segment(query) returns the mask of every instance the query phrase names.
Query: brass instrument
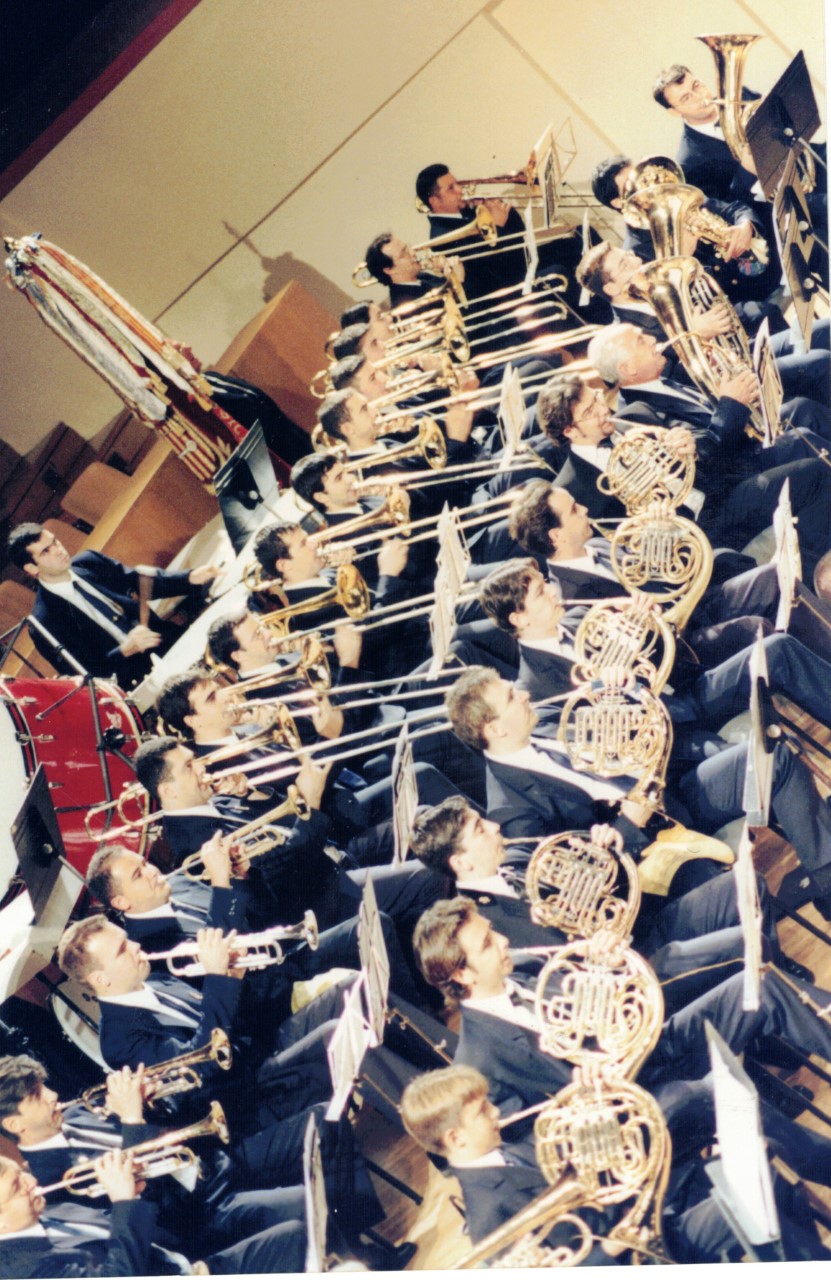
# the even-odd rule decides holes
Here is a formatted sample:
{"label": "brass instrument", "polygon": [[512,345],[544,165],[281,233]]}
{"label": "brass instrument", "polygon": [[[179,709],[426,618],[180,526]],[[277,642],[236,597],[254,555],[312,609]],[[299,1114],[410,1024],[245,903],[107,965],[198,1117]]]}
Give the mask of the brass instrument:
{"label": "brass instrument", "polygon": [[577,1065],[592,1062],[610,1065],[623,1076],[634,1076],[657,1043],[663,1026],[664,1004],[660,983],[648,962],[621,942],[616,951],[599,959],[592,957],[592,942],[575,940],[553,950],[537,980],[534,1012],[541,1027],[539,1047],[544,1052]]}
{"label": "brass instrument", "polygon": [[[308,819],[310,812],[309,805],[293,783],[287,789],[286,800],[278,806],[234,831],[230,837],[237,852],[232,857],[232,862],[249,861],[268,852],[284,843],[288,834],[285,830],[274,825],[279,819],[291,815],[296,816],[302,820]],[[187,856],[179,868],[190,880],[205,880],[209,878],[199,851]]]}
{"label": "brass instrument", "polygon": [[678,633],[683,630],[708,586],[713,568],[713,550],[708,538],[696,523],[667,508],[655,510],[648,509],[621,522],[611,538],[611,560],[616,573],[627,592],[649,590],[650,600],[664,609],[663,621]]}
{"label": "brass instrument", "polygon": [[[195,1153],[184,1143],[206,1136],[217,1137],[226,1146],[231,1139],[222,1106],[216,1101],[210,1103],[209,1115],[201,1121],[146,1141],[126,1150],[133,1160],[137,1177],[143,1180],[169,1175],[199,1163]],[[95,1160],[87,1157],[66,1170],[60,1182],[41,1188],[43,1195],[55,1190],[64,1190],[73,1195],[99,1198],[107,1194],[100,1182],[94,1166]]]}
{"label": "brass instrument", "polygon": [[413,251],[417,254],[422,251],[432,251],[436,249],[443,249],[450,245],[455,245],[461,240],[469,239],[474,236],[478,236],[488,247],[492,248],[496,245],[498,237],[497,228],[492,216],[484,205],[480,205],[473,220],[464,224],[457,230],[451,231],[427,241],[421,242],[413,246]]}
{"label": "brass instrument", "polygon": [[[158,815],[149,815],[150,795],[138,782],[126,783],[119,796],[112,800],[101,802],[90,807],[84,817],[84,825],[87,836],[92,840],[102,841],[114,836],[114,832],[95,833],[92,828],[92,819],[113,809],[121,821],[127,828],[136,827],[139,823],[156,819]],[[125,811],[127,804],[136,803],[139,809],[139,819],[129,817]]]}
{"label": "brass instrument", "polygon": [[[304,614],[317,611],[330,605],[338,605],[349,618],[358,619],[365,617],[370,607],[369,591],[363,577],[353,565],[344,564],[337,567],[335,586],[324,591],[313,597],[261,615],[262,624],[281,637],[289,637],[292,619]],[[272,583],[265,583],[257,589],[267,589]]]}
{"label": "brass instrument", "polygon": [[[649,230],[652,235],[656,253],[660,256],[683,255],[682,230],[713,245],[724,260],[726,241],[734,228],[725,219],[705,208],[706,196],[699,188],[686,184],[683,169],[673,160],[663,155],[652,155],[638,162],[628,180],[624,193],[623,216],[628,225],[640,230]],[[769,261],[768,244],[762,236],[753,235],[748,252],[763,266]]]}
{"label": "brass instrument", "polygon": [[[717,83],[715,102],[718,107],[720,127],[734,160],[743,165],[742,152],[748,145],[746,130],[747,123],[758,105],[758,101],[744,101],[742,95],[745,61],[752,46],[763,37],[757,34],[731,34],[703,34],[696,37],[710,49],[716,63]],[[813,191],[816,183],[816,169],[813,156],[802,148],[798,154],[797,163],[803,188],[807,192]]]}
{"label": "brass instrument", "polygon": [[352,458],[344,464],[344,469],[349,472],[354,471],[362,472],[404,460],[410,457],[420,457],[433,470],[442,470],[447,464],[447,444],[443,433],[437,422],[428,416],[420,420],[417,438],[404,444],[381,452]]}
{"label": "brass instrument", "polygon": [[[148,1099],[148,1105],[153,1107],[160,1099],[199,1088],[203,1081],[194,1069],[198,1065],[211,1062],[224,1071],[230,1070],[233,1060],[232,1048],[227,1034],[220,1028],[213,1028],[209,1043],[201,1048],[193,1050],[145,1068],[144,1079],[155,1084],[154,1092]],[[60,1104],[60,1111],[65,1110],[80,1103],[97,1115],[109,1115],[106,1103],[107,1085],[105,1081],[87,1089],[80,1097]]]}
{"label": "brass instrument", "polygon": [[648,596],[623,602],[603,601],[590,608],[579,624],[574,643],[576,659],[573,677],[575,683],[581,684],[594,679],[597,672],[613,667],[623,667],[636,678],[646,681],[654,693],[659,694],[666,684],[674,663],[676,648],[673,632],[665,617]]}
{"label": "brass instrument", "polygon": [[[439,256],[435,254],[426,246],[431,242],[427,242],[424,246],[413,246],[412,251],[423,271],[445,279],[450,290],[459,304],[463,306],[467,304],[467,298],[464,289],[463,282],[451,264],[446,263],[442,265],[438,260]],[[351,279],[356,288],[365,288],[381,284],[368,270],[366,262],[362,261],[353,269]],[[426,295],[417,301],[420,307],[428,299]],[[481,227],[475,224],[469,224],[474,226],[478,233]],[[487,231],[480,232],[487,237]],[[488,238],[487,244],[493,243]],[[467,235],[474,234],[468,230]],[[440,247],[438,240],[435,246]]]}
{"label": "brass instrument", "polygon": [[[641,894],[636,867],[631,857],[594,843],[588,832],[567,832],[541,840],[534,851],[525,872],[525,889],[531,904],[531,918],[537,924],[558,929],[569,937],[588,938],[600,930],[618,933],[622,938],[630,933],[639,909]],[[622,878],[625,882],[625,896],[619,896]]]}
{"label": "brass instrument", "polygon": [[654,501],[665,500],[674,507],[682,505],[694,486],[695,464],[693,460],[668,447],[665,442],[666,432],[664,428],[636,426],[620,435],[609,454],[606,470],[598,476],[597,486],[602,493],[616,496],[626,507],[630,515],[638,514]]}
{"label": "brass instrument", "polygon": [[405,537],[409,522],[410,512],[410,498],[404,487],[393,483],[388,489],[383,503],[378,507],[346,521],[325,528],[310,536],[310,542],[320,547],[321,551],[331,550],[331,544],[365,531],[376,525],[390,524],[399,530]]}
{"label": "brass instrument", "polygon": [[565,748],[573,767],[579,771],[588,771],[600,777],[610,778],[637,772],[638,780],[627,798],[656,809],[660,806],[673,739],[672,722],[665,706],[655,695],[642,687],[632,692],[612,686],[598,689],[584,687],[573,692],[563,705],[557,736]]}
{"label": "brass instrument", "polygon": [[245,695],[261,688],[269,688],[284,681],[305,677],[313,691],[324,692],[331,688],[331,672],[324,648],[318,636],[309,634],[301,642],[301,652],[298,660],[282,668],[273,674],[264,674],[248,678],[241,676],[238,682],[239,691]]}
{"label": "brass instrument", "polygon": [[[671,1143],[664,1115],[652,1096],[632,1082],[617,1079],[589,1089],[580,1084],[569,1084],[544,1106],[535,1123],[536,1160],[551,1187],[476,1246],[454,1269],[471,1269],[499,1256],[499,1267],[576,1266],[587,1259],[594,1241],[590,1229],[577,1215],[582,1206],[600,1207],[624,1206],[608,1238],[633,1252],[669,1262],[662,1240],[661,1219],[671,1160]],[[574,1242],[546,1243],[547,1236],[561,1222],[574,1230]]]}
{"label": "brass instrument", "polygon": [[[290,940],[305,943],[312,951],[317,949],[319,938],[315,914],[307,910],[302,921],[293,926],[275,926],[262,932],[238,936],[234,939],[230,967],[235,968],[257,970],[283,963],[286,957],[283,944]],[[172,949],[161,953],[147,954],[146,958],[151,961],[165,960],[171,973],[178,977],[205,976],[204,966],[197,959],[199,943],[194,940],[182,942]]]}

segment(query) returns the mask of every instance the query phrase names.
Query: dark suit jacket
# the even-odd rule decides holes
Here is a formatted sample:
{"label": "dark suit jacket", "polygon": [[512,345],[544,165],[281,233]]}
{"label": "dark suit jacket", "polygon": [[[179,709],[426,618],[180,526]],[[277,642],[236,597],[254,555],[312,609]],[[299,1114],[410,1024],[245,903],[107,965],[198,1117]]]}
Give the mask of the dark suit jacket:
{"label": "dark suit jacket", "polygon": [[[186,940],[193,939],[201,927],[217,927],[227,932],[233,929],[244,932],[249,928],[247,918],[251,895],[247,887],[239,880],[230,888],[213,889],[206,883],[189,879],[182,873],[176,873],[172,881],[174,900],[182,906],[184,913],[166,917],[137,918],[128,914],[122,914],[121,921],[130,939],[139,942],[145,951],[167,950]],[[193,909],[194,915],[187,914],[189,908]]]}
{"label": "dark suit jacket", "polygon": [[[537,1164],[532,1141],[503,1144],[502,1152],[509,1160],[514,1154],[528,1164],[470,1168],[451,1168],[462,1188],[465,1204],[465,1215],[472,1243],[478,1243],[528,1206],[530,1202],[549,1189],[549,1185]],[[580,1212],[595,1233],[605,1234],[615,1219],[590,1208]],[[567,1223],[554,1227],[544,1240],[549,1246],[566,1245],[575,1238],[573,1230]],[[618,1259],[606,1254],[596,1245],[583,1265],[616,1265]]]}
{"label": "dark suit jacket", "polygon": [[[586,830],[595,822],[609,820],[609,806],[593,800],[579,787],[568,782],[503,764],[496,759],[488,758],[486,764],[487,796],[487,812],[490,819],[499,822],[505,837],[540,837],[572,830]],[[646,844],[644,834],[626,818],[619,815],[612,823],[623,835],[627,849],[638,850]]]}
{"label": "dark suit jacket", "polygon": [[569,449],[568,455],[559,472],[552,482],[556,486],[567,489],[570,495],[580,504],[586,506],[590,518],[595,519],[607,518],[614,519],[626,517],[626,507],[616,497],[602,493],[598,486],[598,479],[602,473],[590,463]]}
{"label": "dark suit jacket", "polygon": [[[150,653],[143,653],[124,658],[113,637],[83,612],[50,591],[39,586],[32,614],[76,660],[94,676],[103,678],[114,677],[121,686],[128,688],[142,679],[150,667]],[[132,594],[138,591],[139,573],[96,551],[85,551],[72,560],[72,569],[83,582],[87,582],[112,602],[111,620],[126,633],[139,622],[139,604]],[[161,597],[171,597],[193,592],[186,573],[158,571],[154,579],[153,595]],[[73,669],[36,629],[31,628],[35,646],[52,665],[64,674],[75,674]],[[162,649],[178,635],[178,629],[159,619],[151,612],[148,625],[163,636]]]}
{"label": "dark suit jacket", "polygon": [[571,1064],[541,1052],[537,1046],[537,1037],[533,1031],[512,1024],[491,1014],[468,1008],[463,1005],[459,1041],[453,1062],[472,1066],[481,1071],[490,1082],[490,1098],[507,1114],[545,1100],[570,1082],[572,1073]]}
{"label": "dark suit jacket", "polygon": [[505,895],[491,894],[469,889],[457,888],[456,892],[474,902],[478,910],[492,925],[495,930],[508,938],[511,949],[521,950],[529,947],[550,946],[560,945],[566,941],[565,935],[558,930],[533,923],[530,917],[530,905],[526,897],[515,899]]}
{"label": "dark suit jacket", "polygon": [[520,644],[520,660],[518,685],[529,692],[532,702],[569,691],[574,687],[571,678],[573,663],[571,659]]}
{"label": "dark suit jacket", "polygon": [[158,1264],[151,1256],[156,1214],[155,1206],[139,1199],[115,1204],[110,1212],[74,1204],[51,1205],[47,1216],[64,1220],[80,1228],[85,1223],[110,1230],[110,1237],[70,1235],[55,1241],[46,1238],[28,1237],[4,1240],[0,1255],[0,1277],[73,1277],[128,1276],[161,1273]]}
{"label": "dark suit jacket", "polygon": [[[101,1051],[105,1060],[113,1069],[126,1065],[136,1070],[140,1062],[150,1066],[207,1044],[214,1028],[219,1027],[230,1034],[240,1001],[243,983],[233,978],[210,974],[204,978],[202,992],[197,992],[186,982],[167,975],[151,975],[147,984],[162,995],[168,993],[185,1002],[198,1025],[195,1029],[179,1020],[172,1008],[169,1016],[131,1005],[100,1002],[101,1019],[99,1028]],[[214,1068],[203,1068],[207,1079]],[[214,1079],[223,1074],[216,1069]]]}
{"label": "dark suit jacket", "polygon": [[[707,196],[724,201],[753,199],[749,194],[756,181],[756,176],[742,168],[733,157],[725,140],[703,134],[685,124],[676,157],[684,172],[686,182],[703,190]],[[743,89],[742,96],[744,100],[756,100],[759,95],[747,89]]]}

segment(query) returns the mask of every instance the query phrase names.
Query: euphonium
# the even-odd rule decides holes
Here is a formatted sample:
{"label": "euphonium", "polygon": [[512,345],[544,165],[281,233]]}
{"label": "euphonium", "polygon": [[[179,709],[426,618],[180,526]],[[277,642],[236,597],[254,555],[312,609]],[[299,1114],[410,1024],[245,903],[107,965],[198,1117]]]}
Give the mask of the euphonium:
{"label": "euphonium", "polygon": [[[666,156],[655,155],[647,157],[638,163],[627,181],[624,197],[623,217],[627,224],[638,229],[650,231],[657,257],[668,257],[683,254],[682,230],[714,245],[723,259],[726,240],[734,229],[725,219],[705,208],[706,196],[701,190],[686,183],[683,171],[677,163]],[[767,264],[769,254],[767,243],[762,236],[753,236],[748,252],[762,264]]]}
{"label": "euphonium", "polygon": [[[231,1068],[233,1060],[231,1045],[227,1034],[220,1028],[213,1028],[209,1043],[201,1048],[193,1050],[145,1068],[144,1077],[146,1081],[153,1081],[155,1088],[147,1103],[152,1107],[163,1098],[201,1087],[202,1079],[193,1068],[206,1063],[213,1063],[226,1072]],[[80,1097],[60,1104],[61,1112],[80,1103],[99,1116],[109,1114],[106,1104],[107,1085],[106,1081],[87,1089]]]}
{"label": "euphonium", "polygon": [[[544,1106],[535,1123],[536,1159],[551,1188],[478,1244],[454,1269],[470,1269],[499,1256],[499,1267],[555,1267],[580,1265],[589,1255],[594,1239],[590,1228],[579,1216],[579,1208],[622,1206],[609,1238],[626,1247],[662,1261],[668,1261],[661,1236],[661,1217],[671,1158],[671,1145],[665,1119],[655,1099],[636,1084],[619,1079],[588,1089],[582,1084],[569,1084]],[[574,1232],[573,1242],[565,1242],[559,1232],[557,1244],[548,1244],[545,1239],[557,1224],[567,1224]]]}
{"label": "euphonium", "polygon": [[531,918],[537,924],[558,929],[569,937],[588,938],[602,929],[624,937],[630,933],[639,908],[641,895],[636,867],[628,853],[615,851],[593,842],[588,832],[567,832],[543,839],[534,850],[525,872],[525,889],[531,904]]}
{"label": "euphonium", "polygon": [[695,461],[666,446],[666,429],[655,427],[635,426],[620,435],[609,454],[606,469],[597,479],[597,486],[602,493],[616,496],[626,507],[630,515],[639,513],[656,500],[665,500],[674,507],[683,504],[693,487],[695,476]]}
{"label": "euphonium", "polygon": [[289,636],[291,623],[294,618],[310,612],[315,612],[330,605],[338,605],[349,618],[358,619],[365,617],[370,607],[369,591],[363,578],[354,565],[344,564],[336,568],[336,585],[313,597],[262,615],[262,624],[283,638]]}
{"label": "euphonium", "polygon": [[[184,1144],[197,1138],[209,1136],[217,1137],[225,1146],[231,1141],[223,1109],[216,1101],[210,1103],[210,1111],[203,1121],[166,1133],[130,1148],[126,1151],[133,1159],[137,1176],[143,1180],[169,1175],[199,1163],[195,1154]],[[81,1195],[91,1198],[99,1198],[107,1194],[98,1180],[93,1159],[85,1158],[67,1170],[59,1182],[41,1189],[44,1194],[62,1189],[73,1195]]]}
{"label": "euphonium", "polygon": [[[752,357],[748,338],[736,312],[726,295],[693,258],[672,255],[644,265],[629,283],[629,292],[635,299],[647,302],[653,309],[691,379],[703,393],[717,399],[722,378],[735,371],[737,364],[752,368]],[[694,332],[696,301],[708,308],[717,302],[731,315],[731,334],[703,340]],[[752,407],[746,431],[757,438],[764,439],[764,422],[758,408]]]}
{"label": "euphonium", "polygon": [[639,779],[627,798],[655,809],[660,806],[672,744],[672,722],[664,704],[647,689],[639,688],[631,692],[614,686],[597,689],[583,687],[570,695],[562,708],[557,737],[564,746],[574,768],[607,778],[636,773]]}
{"label": "euphonium", "polygon": [[647,961],[621,943],[613,953],[593,958],[591,941],[575,940],[553,950],[537,980],[535,1010],[541,1030],[539,1044],[541,1050],[557,1058],[564,1058],[576,1065],[592,1062],[608,1064],[623,1075],[634,1075],[655,1047],[663,1026],[663,997],[659,981]]}
{"label": "euphonium", "polygon": [[[232,862],[248,861],[269,852],[285,842],[288,832],[274,825],[279,819],[291,815],[307,820],[310,813],[309,805],[293,783],[288,787],[285,802],[241,827],[231,835],[234,847],[239,851],[232,858]],[[199,851],[187,856],[182,863],[180,869],[190,880],[208,880],[208,875]]]}
{"label": "euphonium", "polygon": [[[255,970],[282,964],[286,958],[283,944],[290,940],[305,943],[312,950],[316,950],[319,938],[316,919],[313,912],[307,910],[302,921],[295,925],[287,926],[275,926],[262,932],[238,936],[234,939],[230,967]],[[164,959],[171,974],[180,977],[205,976],[204,966],[197,959],[199,943],[195,940],[180,943],[173,949],[160,953],[149,954],[145,957],[151,961]]]}

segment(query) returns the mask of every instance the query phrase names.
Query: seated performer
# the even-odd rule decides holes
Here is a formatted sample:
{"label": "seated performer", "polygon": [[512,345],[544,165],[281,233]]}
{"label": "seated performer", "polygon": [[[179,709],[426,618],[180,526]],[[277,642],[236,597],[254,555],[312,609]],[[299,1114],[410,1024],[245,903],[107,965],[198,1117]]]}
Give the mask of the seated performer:
{"label": "seated performer", "polygon": [[[470,900],[459,897],[436,903],[420,920],[413,940],[416,956],[425,980],[442,992],[450,1008],[461,1008],[461,1028],[454,1063],[475,1067],[488,1075],[491,1099],[510,1113],[538,1103],[570,1082],[570,1061],[539,1049],[539,1035],[543,1028],[534,1008],[534,986],[523,976],[511,978],[515,965],[507,939],[495,931]],[[736,1053],[757,1036],[774,1033],[827,1060],[831,1049],[831,1032],[821,1014],[828,996],[817,987],[783,975],[771,964],[763,970],[759,1010],[743,1011],[744,974],[739,971],[716,985],[668,1014],[656,1046],[638,1072],[638,1082],[655,1094],[671,1125],[690,1099],[687,1085],[692,1081],[694,1094],[711,1069],[705,1024],[709,1021]],[[588,961],[599,964],[619,953],[620,941],[601,932],[589,942]],[[718,932],[712,935],[719,960],[723,944]]]}
{"label": "seated performer", "polygon": [[[663,377],[665,359],[653,338],[632,325],[608,325],[590,342],[589,359],[605,382],[619,384],[622,415],[661,426],[687,425],[694,435],[697,456],[696,483],[706,496],[697,518],[712,541],[738,548],[769,525],[784,481],[789,477],[792,507],[799,516],[800,545],[811,572],[815,562],[831,544],[831,474],[816,452],[825,446],[821,437],[810,435],[804,440],[800,430],[787,430],[767,449],[749,440],[744,431],[759,390],[755,375],[745,369],[722,379],[715,407],[708,396]],[[798,400],[783,406],[783,416],[795,414],[808,428],[817,425],[811,401]]]}
{"label": "seated performer", "polygon": [[[146,1197],[159,1208],[155,1243],[174,1249],[182,1247],[193,1256],[232,1245],[245,1236],[303,1216],[302,1157],[303,1136],[310,1111],[270,1126],[270,1130],[225,1147],[199,1145],[200,1175],[192,1178],[186,1170],[176,1178],[159,1178],[148,1182]],[[62,1108],[55,1091],[47,1087],[45,1068],[34,1058],[23,1056],[0,1058],[0,1127],[16,1142],[18,1150],[42,1188],[60,1181],[68,1170],[115,1147],[127,1150],[156,1139],[175,1126],[148,1123],[145,1118],[147,1096],[152,1096],[153,1083],[141,1067],[135,1074],[126,1067],[106,1077],[105,1116],[78,1101]],[[330,1161],[342,1136],[349,1156],[354,1156],[350,1125],[326,1126],[321,1109],[315,1109],[315,1122]],[[47,1195],[49,1207],[71,1195],[60,1187]],[[383,1214],[376,1200],[372,1221],[378,1221]]]}
{"label": "seated performer", "polygon": [[446,287],[448,274],[452,271],[462,283],[465,277],[464,265],[456,255],[446,258],[440,255],[431,255],[429,269],[423,268],[418,258],[409,245],[390,233],[384,233],[375,238],[366,252],[366,265],[369,272],[379,283],[388,287],[392,311],[405,303],[419,300],[426,294]]}
{"label": "seated performer", "polygon": [[[484,752],[487,774],[487,811],[508,837],[541,837],[561,831],[586,829],[612,806],[613,824],[630,850],[641,851],[648,839],[643,830],[651,818],[649,808],[628,798],[631,780],[607,778],[571,766],[564,746],[555,739],[556,722],[541,724],[527,692],[499,677],[491,667],[469,668],[446,694],[447,712],[456,734],[472,749]],[[774,748],[773,805],[803,864],[785,883],[785,894],[801,892],[801,903],[812,899],[822,915],[831,910],[831,814],[816,790],[810,770],[781,743]],[[710,834],[742,814],[748,748],[746,741],[732,746],[712,738],[703,760],[667,786],[663,807],[674,817]],[[700,708],[709,707],[714,717],[720,701],[726,719],[747,706],[749,694],[747,657],[740,654],[714,673],[705,673]],[[673,878],[672,893],[682,892],[712,875],[717,866],[706,855],[684,864]],[[776,662],[786,674],[792,657],[804,677],[818,659],[800,654],[789,637],[773,636],[772,642],[787,642]],[[560,670],[545,682],[561,689]]]}
{"label": "seated performer", "polygon": [[147,585],[148,595],[167,597],[182,595],[211,582],[219,571],[213,565],[182,572],[170,572],[142,566],[131,569],[96,551],[85,551],[72,559],[58,539],[39,524],[27,523],[14,528],[8,540],[11,560],[39,585],[31,616],[54,637],[58,650],[36,625],[32,627],[34,643],[43,656],[63,674],[76,674],[76,668],[63,656],[61,649],[95,677],[114,678],[124,688],[130,688],[148,674],[152,651],[163,652],[180,632],[148,610],[146,622],[142,622],[142,606],[136,597]]}
{"label": "seated performer", "polygon": [[[155,1244],[156,1207],[139,1196],[137,1178],[129,1152],[112,1149],[93,1162],[96,1177],[113,1207],[108,1211],[71,1200],[48,1208],[33,1175],[10,1159],[0,1156],[0,1276],[10,1278],[48,1276],[54,1277],[193,1274],[187,1258]],[[307,1246],[305,1223],[296,1217],[247,1238],[220,1252],[209,1254],[204,1264],[209,1274],[256,1274],[303,1270]]]}
{"label": "seated performer", "polygon": [[[445,1158],[461,1185],[465,1203],[465,1216],[473,1245],[490,1236],[551,1187],[539,1166],[532,1140],[503,1141],[499,1109],[488,1100],[488,1081],[479,1071],[464,1065],[426,1072],[408,1085],[401,1101],[402,1118],[409,1133],[426,1150]],[[721,1262],[725,1256],[739,1260],[743,1248],[732,1232],[726,1218],[708,1191],[705,1177],[693,1177],[700,1160],[694,1157],[672,1181],[663,1209],[662,1232],[674,1260],[688,1262]],[[785,1253],[791,1259],[818,1258],[827,1253],[813,1224],[804,1191],[782,1179],[775,1182]],[[578,1207],[566,1206],[562,1212],[576,1213],[596,1237],[609,1236],[620,1213],[614,1206],[601,1212],[587,1203]],[[623,1244],[599,1239],[581,1265],[615,1265],[627,1260]],[[574,1249],[580,1238],[567,1218],[557,1224],[541,1243],[553,1248]],[[575,1083],[582,1083],[590,1096],[597,1086],[590,1073],[576,1073]],[[807,1156],[814,1144],[804,1129],[796,1134]],[[782,1148],[775,1142],[772,1155]]]}

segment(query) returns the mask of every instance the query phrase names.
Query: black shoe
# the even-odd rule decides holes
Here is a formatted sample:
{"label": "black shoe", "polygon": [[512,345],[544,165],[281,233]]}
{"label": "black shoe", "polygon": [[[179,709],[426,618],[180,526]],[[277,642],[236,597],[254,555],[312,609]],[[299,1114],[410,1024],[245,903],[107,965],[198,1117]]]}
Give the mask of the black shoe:
{"label": "black shoe", "polygon": [[816,900],[818,896],[818,890],[810,874],[803,867],[799,866],[785,875],[775,896],[778,902],[792,911],[796,911],[808,903]]}
{"label": "black shoe", "polygon": [[787,1118],[794,1119],[804,1111],[804,1103],[813,1101],[814,1096],[813,1091],[803,1085],[791,1086],[793,1092],[787,1093],[779,1085],[778,1078],[774,1075],[764,1071],[756,1064],[745,1059],[745,1068],[756,1086],[760,1098],[776,1107],[779,1112]]}
{"label": "black shoe", "polygon": [[791,957],[781,953],[775,963],[777,968],[786,974],[803,982],[809,983],[813,983],[815,975],[812,971]]}
{"label": "black shoe", "polygon": [[[356,1257],[373,1271],[395,1271],[405,1269],[417,1251],[417,1245],[409,1240],[397,1246],[389,1243],[360,1243],[352,1246],[352,1251]],[[375,1241],[381,1240],[379,1236],[375,1235]]]}

